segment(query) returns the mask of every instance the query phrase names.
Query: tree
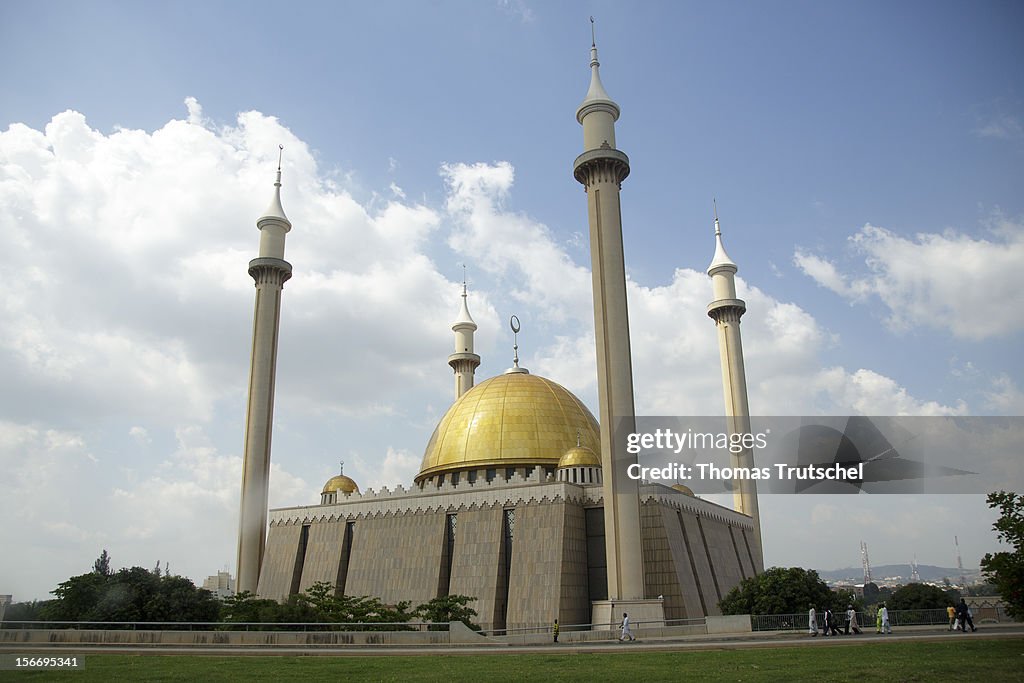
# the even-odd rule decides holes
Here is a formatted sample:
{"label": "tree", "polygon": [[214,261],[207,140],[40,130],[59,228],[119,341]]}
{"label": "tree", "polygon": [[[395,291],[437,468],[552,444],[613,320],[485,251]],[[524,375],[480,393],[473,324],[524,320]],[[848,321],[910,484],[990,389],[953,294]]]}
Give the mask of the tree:
{"label": "tree", "polygon": [[93,571],[97,574],[104,576],[110,576],[113,572],[110,566],[110,558],[106,549],[103,549],[98,559],[94,562]]}
{"label": "tree", "polygon": [[1006,603],[1008,615],[1016,619],[1024,619],[1024,497],[1012,492],[999,491],[988,494],[987,501],[990,508],[999,508],[1000,518],[992,525],[998,539],[1013,548],[1012,552],[987,553],[981,562],[981,567],[987,581],[991,582]]}
{"label": "tree", "polygon": [[896,610],[944,609],[950,605],[956,604],[959,599],[959,595],[954,595],[952,591],[944,591],[937,587],[919,583],[911,583],[901,587],[894,592],[887,607]]}
{"label": "tree", "polygon": [[41,610],[42,617],[49,620],[127,622],[151,621],[184,622],[218,621],[219,617],[219,603],[210,592],[197,588],[190,580],[183,577],[161,576],[140,567],[124,568],[109,575],[95,570],[87,574],[73,577],[62,583],[52,592],[56,597]]}
{"label": "tree", "polygon": [[719,607],[724,615],[745,614],[792,614],[806,612],[811,606],[846,609],[846,604],[839,605],[839,600],[814,570],[806,570],[798,567],[788,568],[773,567],[758,575],[744,580],[730,591],[719,603]]}
{"label": "tree", "polygon": [[472,629],[479,631],[480,627],[471,621],[479,615],[476,610],[467,605],[477,598],[462,595],[449,595],[435,598],[419,606],[416,610],[416,614],[424,620],[440,624],[445,624],[456,621],[460,621]]}

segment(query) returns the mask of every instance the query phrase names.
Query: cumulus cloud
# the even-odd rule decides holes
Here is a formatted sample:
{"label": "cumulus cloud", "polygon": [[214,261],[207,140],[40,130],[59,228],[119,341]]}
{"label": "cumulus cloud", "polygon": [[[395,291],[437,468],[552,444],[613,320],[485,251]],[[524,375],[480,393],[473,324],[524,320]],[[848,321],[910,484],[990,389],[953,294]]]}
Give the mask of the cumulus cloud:
{"label": "cumulus cloud", "polygon": [[956,337],[973,340],[1004,336],[1024,330],[1024,271],[1019,267],[1024,261],[1024,224],[999,217],[994,223],[991,238],[984,239],[953,231],[918,234],[911,238],[868,224],[849,239],[854,251],[863,256],[864,274],[843,274],[827,259],[799,250],[794,255],[794,264],[820,285],[851,301],[860,302],[875,296],[889,309],[888,325],[894,330],[901,331],[918,326],[948,330]]}
{"label": "cumulus cloud", "polygon": [[[521,315],[532,370],[559,381],[596,407],[595,353],[590,270],[574,236],[566,239],[515,206],[513,168],[508,162],[444,164],[438,180],[446,195],[440,207],[408,200],[394,187],[389,201],[359,202],[347,188],[344,173],[320,167],[308,145],[273,117],[245,111],[230,125],[215,126],[190,97],[185,120],[172,120],[156,130],[94,131],[80,112],[58,113],[42,131],[16,123],[0,134],[0,220],[8,230],[0,304],[0,374],[15,388],[0,397],[0,465],[10,472],[14,493],[0,501],[6,524],[0,546],[28,548],[34,563],[54,567],[44,578],[18,568],[18,556],[4,554],[0,571],[23,596],[43,597],[58,581],[87,568],[103,546],[123,565],[171,561],[178,571],[199,579],[234,561],[253,285],[245,270],[259,243],[255,223],[270,195],[279,141],[285,145],[283,199],[293,226],[285,249],[295,273],[284,289],[270,499],[273,506],[316,503],[321,476],[330,476],[340,456],[363,488],[411,482],[430,431],[451,400],[450,323],[458,309],[461,273],[453,264],[467,261],[476,275],[470,303],[478,325],[477,348],[495,373],[504,366],[495,347],[510,308]],[[757,413],[953,413],[962,409],[911,397],[897,381],[872,372],[823,366],[820,356],[830,337],[807,311],[740,280],[740,295],[749,302],[743,330],[752,406]],[[628,283],[637,410],[649,414],[721,414],[723,403],[716,334],[705,312],[711,289],[705,273],[679,268],[667,284]],[[453,263],[450,273],[434,259]]]}
{"label": "cumulus cloud", "polygon": [[[595,354],[590,269],[576,264],[543,223],[511,208],[514,170],[505,162],[494,164],[448,164],[441,169],[450,189],[446,208],[457,224],[450,237],[452,247],[500,278],[522,302],[531,304],[542,317],[561,323],[559,334],[536,350],[534,370],[565,384],[594,406],[596,402]],[[793,303],[781,302],[738,278],[739,293],[749,306],[743,321],[744,348],[752,412],[764,415],[823,414],[960,414],[967,409],[961,402],[952,407],[914,398],[897,381],[866,369],[848,371],[840,367],[823,367],[819,356],[830,338],[811,315]],[[628,279],[627,288],[637,412],[644,414],[712,415],[724,412],[717,334],[705,311],[712,292],[707,274],[689,269],[676,269],[670,284],[649,287]]]}

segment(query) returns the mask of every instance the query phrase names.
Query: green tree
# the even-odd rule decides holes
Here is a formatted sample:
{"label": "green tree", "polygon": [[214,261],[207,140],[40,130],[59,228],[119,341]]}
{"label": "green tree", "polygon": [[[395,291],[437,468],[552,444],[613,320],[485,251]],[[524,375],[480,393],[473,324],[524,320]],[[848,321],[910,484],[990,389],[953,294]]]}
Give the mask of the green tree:
{"label": "green tree", "polygon": [[110,566],[110,558],[106,549],[103,549],[98,559],[94,562],[93,571],[97,574],[104,576],[110,576],[113,572]]}
{"label": "green tree", "polygon": [[943,609],[957,602],[959,597],[954,595],[949,591],[945,591],[937,587],[919,583],[911,583],[901,587],[894,592],[888,604],[889,609],[903,610]]}
{"label": "green tree", "polygon": [[47,607],[52,601],[34,601],[14,603],[7,608],[4,618],[6,622],[19,621],[41,621],[46,619]]}
{"label": "green tree", "polygon": [[[828,607],[834,609],[840,607],[837,597],[814,570],[806,570],[798,567],[788,568],[773,567],[758,575],[745,580],[731,590],[719,603],[719,607],[724,615],[747,614],[792,614],[806,612],[812,605],[816,608]],[[845,610],[846,603],[840,606]]]}
{"label": "green tree", "polygon": [[463,595],[449,595],[435,598],[419,606],[415,611],[417,616],[424,620],[440,624],[445,624],[455,621],[460,621],[472,629],[479,631],[480,627],[472,621],[478,614],[476,610],[469,607],[469,603],[477,599]]}
{"label": "green tree", "polygon": [[987,553],[981,562],[981,567],[987,581],[994,584],[999,594],[1006,603],[1008,615],[1019,620],[1024,619],[1024,497],[1012,492],[1001,491],[988,494],[987,501],[990,508],[998,508],[1001,516],[993,525],[998,539],[1014,549],[1009,552]]}
{"label": "green tree", "polygon": [[159,575],[140,567],[124,568],[109,575],[95,570],[87,574],[73,577],[62,583],[52,592],[56,597],[41,610],[41,617],[50,620],[83,621],[169,621],[217,621],[219,617],[219,603],[210,592],[196,588],[188,578]]}
{"label": "green tree", "polygon": [[94,572],[88,574],[72,577],[58,585],[52,593],[56,599],[49,601],[42,611],[43,617],[48,620],[69,621],[83,621],[93,619],[96,606],[105,594],[107,585],[110,577]]}
{"label": "green tree", "polygon": [[171,622],[178,621],[211,622],[218,621],[220,617],[220,603],[210,591],[196,587],[188,578],[164,575],[158,583],[156,592],[143,607],[147,621],[162,621]]}

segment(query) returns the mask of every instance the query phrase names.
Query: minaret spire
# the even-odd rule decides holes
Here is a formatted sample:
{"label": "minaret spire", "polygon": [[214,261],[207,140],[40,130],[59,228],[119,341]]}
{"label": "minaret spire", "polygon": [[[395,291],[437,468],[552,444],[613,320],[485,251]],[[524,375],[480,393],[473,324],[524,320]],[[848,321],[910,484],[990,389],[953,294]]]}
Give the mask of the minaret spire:
{"label": "minaret spire", "polygon": [[[715,321],[718,334],[727,424],[729,434],[747,434],[751,432],[750,417],[740,327],[740,319],[746,309],[744,301],[737,298],[735,280],[738,267],[728,256],[724,249],[716,202],[714,202],[714,220],[716,244],[714,257],[706,272],[712,278],[714,300],[708,305],[708,315]],[[752,551],[756,547],[758,570],[763,570],[763,562],[756,481],[743,479],[734,490],[734,509],[752,518],[756,543],[751,544]],[[732,467],[754,468],[753,450],[747,449],[739,453],[732,453]]]}
{"label": "minaret spire", "polygon": [[617,148],[614,125],[620,114],[619,106],[611,99],[601,82],[595,32],[592,19],[591,80],[586,96],[576,112],[576,118],[583,128],[583,152],[574,162],[574,176],[586,189],[590,235],[598,384],[601,464],[604,475],[604,520],[607,567],[607,599],[593,602],[592,623],[618,621],[613,612],[628,604],[630,615],[636,620],[655,621],[664,620],[663,605],[658,601],[645,601],[645,591],[638,482],[627,475],[628,466],[638,462],[614,436],[636,432],[620,201],[621,182],[629,175],[629,158]]}
{"label": "minaret spire", "polygon": [[467,302],[468,293],[467,288],[466,267],[463,263],[464,273],[461,308],[458,318],[452,325],[455,345],[454,352],[449,356],[448,361],[455,374],[455,398],[457,399],[474,386],[475,369],[480,365],[481,359],[474,351],[474,334],[477,329],[477,325],[470,314]]}
{"label": "minaret spire", "polygon": [[292,227],[283,210],[280,199],[281,177],[281,155],[284,147],[279,145],[279,159],[273,199],[267,210],[256,222],[261,235],[258,257],[250,261],[248,271],[255,283],[256,291],[246,427],[244,444],[240,520],[237,565],[237,590],[257,593],[266,537],[274,396],[282,291],[284,283],[291,277],[292,267],[284,258],[285,236]]}

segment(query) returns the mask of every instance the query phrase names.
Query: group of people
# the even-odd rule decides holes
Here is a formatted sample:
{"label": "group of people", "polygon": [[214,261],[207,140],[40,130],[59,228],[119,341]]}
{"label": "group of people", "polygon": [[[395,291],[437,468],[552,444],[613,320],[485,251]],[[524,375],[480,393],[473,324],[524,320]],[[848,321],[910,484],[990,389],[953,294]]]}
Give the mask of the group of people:
{"label": "group of people", "polygon": [[[831,609],[826,608],[821,611],[821,628],[824,636],[837,635],[862,634],[858,619],[857,611],[849,604],[845,614],[845,626],[842,631],[836,618]],[[877,633],[891,633],[891,628],[889,623],[888,610],[883,602],[877,613]],[[819,628],[818,621],[818,613],[812,605],[809,610],[809,634],[817,637]]]}
{"label": "group of people", "polygon": [[969,607],[962,597],[959,604],[955,606],[951,605],[947,607],[947,612],[949,620],[949,631],[959,630],[966,633],[968,628],[973,632],[977,630],[973,622],[973,616]]}

